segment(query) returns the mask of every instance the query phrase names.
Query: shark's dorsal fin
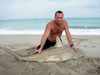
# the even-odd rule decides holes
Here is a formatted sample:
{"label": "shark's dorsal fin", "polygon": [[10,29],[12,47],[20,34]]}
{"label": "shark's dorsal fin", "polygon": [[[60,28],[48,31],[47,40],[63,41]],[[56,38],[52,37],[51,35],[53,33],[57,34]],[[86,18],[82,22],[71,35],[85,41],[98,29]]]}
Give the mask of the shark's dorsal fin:
{"label": "shark's dorsal fin", "polygon": [[63,47],[64,46],[62,42],[57,35],[56,39],[56,43],[55,47]]}

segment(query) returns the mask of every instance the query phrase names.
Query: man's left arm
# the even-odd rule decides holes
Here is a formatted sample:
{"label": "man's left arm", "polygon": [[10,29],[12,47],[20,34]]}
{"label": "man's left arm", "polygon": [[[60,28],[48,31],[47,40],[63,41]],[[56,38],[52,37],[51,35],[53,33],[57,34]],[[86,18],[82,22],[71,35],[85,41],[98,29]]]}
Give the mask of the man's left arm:
{"label": "man's left arm", "polygon": [[67,21],[64,21],[65,30],[66,36],[70,45],[70,47],[72,47],[76,52],[78,50],[74,45],[73,43],[71,34],[70,34]]}

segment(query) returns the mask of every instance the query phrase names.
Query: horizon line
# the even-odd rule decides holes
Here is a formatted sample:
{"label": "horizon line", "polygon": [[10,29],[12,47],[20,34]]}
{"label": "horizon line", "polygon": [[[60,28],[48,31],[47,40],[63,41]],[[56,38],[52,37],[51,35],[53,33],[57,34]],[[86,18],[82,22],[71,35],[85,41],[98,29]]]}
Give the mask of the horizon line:
{"label": "horizon line", "polygon": [[[55,19],[53,18],[14,18],[12,19],[0,19],[1,20],[24,20],[27,19],[25,20],[30,19]],[[100,19],[98,16],[98,18],[94,17],[89,18],[91,17],[89,17],[83,18],[85,17],[81,18],[76,17],[78,18],[66,18],[66,17],[63,19]]]}

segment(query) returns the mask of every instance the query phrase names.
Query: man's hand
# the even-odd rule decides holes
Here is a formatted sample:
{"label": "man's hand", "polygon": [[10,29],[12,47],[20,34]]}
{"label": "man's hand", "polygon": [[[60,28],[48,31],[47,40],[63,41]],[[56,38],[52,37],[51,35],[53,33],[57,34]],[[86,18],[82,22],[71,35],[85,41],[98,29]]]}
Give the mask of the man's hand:
{"label": "man's hand", "polygon": [[74,46],[72,46],[72,47],[76,53],[78,51],[78,50],[79,49]]}
{"label": "man's hand", "polygon": [[39,53],[40,54],[42,50],[40,49],[37,50],[32,53],[34,54]]}

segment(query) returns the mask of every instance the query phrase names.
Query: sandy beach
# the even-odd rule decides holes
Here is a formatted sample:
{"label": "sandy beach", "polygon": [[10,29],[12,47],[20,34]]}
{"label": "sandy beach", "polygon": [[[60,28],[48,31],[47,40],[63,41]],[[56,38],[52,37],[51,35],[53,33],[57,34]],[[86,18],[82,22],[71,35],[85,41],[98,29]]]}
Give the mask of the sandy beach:
{"label": "sandy beach", "polygon": [[[4,51],[4,49],[2,48],[0,48],[0,75],[100,75],[100,35],[72,35],[73,41],[76,47],[84,53],[84,58],[82,58],[75,60],[72,59],[67,61],[61,62],[26,62],[18,61],[10,54]],[[16,51],[20,53],[23,49],[30,49],[32,46],[40,44],[41,38],[43,36],[39,35],[0,35],[0,47],[4,47],[4,48],[9,47],[14,51]],[[63,43],[67,46],[69,46],[67,39],[65,35],[63,35],[62,38]]]}

